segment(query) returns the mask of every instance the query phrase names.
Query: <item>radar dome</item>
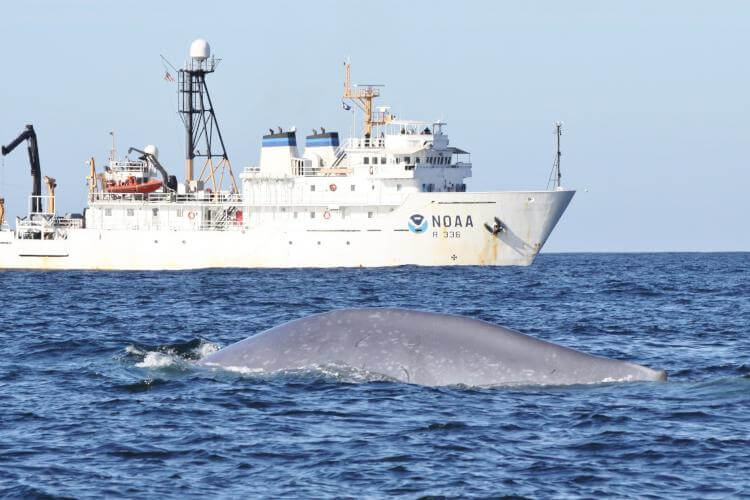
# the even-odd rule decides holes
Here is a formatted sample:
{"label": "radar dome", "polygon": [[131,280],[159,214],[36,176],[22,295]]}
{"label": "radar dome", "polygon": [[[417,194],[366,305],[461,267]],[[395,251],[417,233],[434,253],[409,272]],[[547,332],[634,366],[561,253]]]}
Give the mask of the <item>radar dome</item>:
{"label": "radar dome", "polygon": [[149,145],[145,146],[144,151],[144,152],[152,155],[157,159],[158,159],[159,153],[158,148],[154,145]]}
{"label": "radar dome", "polygon": [[202,39],[197,39],[193,41],[190,47],[190,57],[195,60],[202,61],[208,59],[210,56],[210,45],[206,40]]}

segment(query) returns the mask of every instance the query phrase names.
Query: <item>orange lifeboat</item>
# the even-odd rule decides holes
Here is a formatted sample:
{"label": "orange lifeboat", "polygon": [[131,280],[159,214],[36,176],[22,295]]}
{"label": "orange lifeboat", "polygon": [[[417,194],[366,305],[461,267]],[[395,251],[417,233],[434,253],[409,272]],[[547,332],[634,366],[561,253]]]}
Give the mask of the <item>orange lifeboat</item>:
{"label": "orange lifeboat", "polygon": [[107,185],[106,190],[110,193],[118,193],[122,194],[129,193],[151,193],[163,186],[163,182],[155,179],[137,183],[135,177],[130,176],[125,182],[119,183],[111,183]]}

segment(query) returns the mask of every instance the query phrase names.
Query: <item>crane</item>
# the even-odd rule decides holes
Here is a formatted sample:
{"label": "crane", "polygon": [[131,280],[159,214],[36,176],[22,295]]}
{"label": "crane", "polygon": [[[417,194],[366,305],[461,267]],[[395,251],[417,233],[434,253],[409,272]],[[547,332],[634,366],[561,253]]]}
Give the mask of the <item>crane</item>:
{"label": "crane", "polygon": [[168,175],[168,173],[160,163],[155,155],[130,146],[128,154],[135,152],[141,154],[141,158],[151,163],[162,176],[164,180],[163,184],[166,190],[177,191],[177,182],[175,176]]}
{"label": "crane", "polygon": [[44,175],[43,179],[47,188],[48,192],[48,212],[54,214],[55,212],[55,189],[57,186],[55,179]]}
{"label": "crane", "polygon": [[41,213],[41,172],[36,134],[32,125],[28,124],[23,132],[13,141],[7,146],[2,146],[1,151],[3,156],[7,155],[15,149],[19,144],[25,140],[28,142],[28,152],[31,169],[32,183],[31,213]]}

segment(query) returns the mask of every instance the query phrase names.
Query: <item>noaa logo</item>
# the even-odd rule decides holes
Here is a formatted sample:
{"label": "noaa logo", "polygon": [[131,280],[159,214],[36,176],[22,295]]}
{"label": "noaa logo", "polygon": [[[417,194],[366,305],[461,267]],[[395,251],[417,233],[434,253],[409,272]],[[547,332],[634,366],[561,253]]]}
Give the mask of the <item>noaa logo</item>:
{"label": "noaa logo", "polygon": [[413,233],[422,233],[426,231],[428,223],[422,215],[418,214],[414,214],[409,218],[408,225],[409,230]]}

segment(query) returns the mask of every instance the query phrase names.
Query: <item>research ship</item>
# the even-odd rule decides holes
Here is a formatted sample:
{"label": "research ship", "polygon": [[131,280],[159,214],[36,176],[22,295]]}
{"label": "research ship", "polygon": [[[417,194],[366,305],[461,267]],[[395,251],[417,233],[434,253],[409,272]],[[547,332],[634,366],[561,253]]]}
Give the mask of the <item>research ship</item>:
{"label": "research ship", "polygon": [[44,195],[35,132],[31,124],[1,152],[7,155],[26,140],[32,168],[33,187],[27,216],[17,218],[14,230],[5,223],[3,205],[0,199],[0,269],[89,270],[177,270],[207,268],[303,268],[404,266],[531,265],[574,195],[574,191],[560,187],[558,126],[557,176],[545,191],[467,192],[465,182],[471,175],[472,165],[468,151],[450,145],[445,122],[398,120],[389,107],[373,107],[373,101],[380,96],[380,85],[352,85],[349,66],[346,62],[342,107],[362,113],[363,126],[346,139],[321,127],[304,136],[304,151],[299,153],[297,130],[273,127],[262,137],[260,161],[234,176],[205,79],[221,61],[212,56],[208,42],[198,39],[191,44],[188,60],[173,79],[168,67],[164,78],[177,84],[178,106],[186,137],[185,179],[180,182],[162,165],[157,147],[130,148],[126,157],[117,158],[114,144],[103,171],[97,171],[94,157],[89,160],[87,207],[79,214],[58,214],[55,205],[55,179],[43,177],[48,191]]}

